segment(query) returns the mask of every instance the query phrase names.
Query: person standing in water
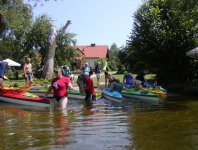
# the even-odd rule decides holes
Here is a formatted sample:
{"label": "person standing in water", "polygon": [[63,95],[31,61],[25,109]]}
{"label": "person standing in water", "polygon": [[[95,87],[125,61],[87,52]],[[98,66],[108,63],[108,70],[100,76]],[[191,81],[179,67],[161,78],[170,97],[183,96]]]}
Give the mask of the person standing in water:
{"label": "person standing in water", "polygon": [[92,97],[94,93],[94,86],[92,78],[90,76],[89,72],[85,72],[84,75],[84,83],[85,87],[84,90],[86,94],[85,100],[90,101],[92,100]]}
{"label": "person standing in water", "polygon": [[58,108],[63,109],[65,109],[67,105],[68,99],[68,94],[67,89],[73,89],[73,87],[69,78],[64,76],[64,70],[63,70],[59,68],[55,70],[56,77],[52,80],[51,84],[45,96],[45,98],[47,97],[50,92],[51,94],[52,88],[54,92],[54,97],[56,101],[58,104]]}

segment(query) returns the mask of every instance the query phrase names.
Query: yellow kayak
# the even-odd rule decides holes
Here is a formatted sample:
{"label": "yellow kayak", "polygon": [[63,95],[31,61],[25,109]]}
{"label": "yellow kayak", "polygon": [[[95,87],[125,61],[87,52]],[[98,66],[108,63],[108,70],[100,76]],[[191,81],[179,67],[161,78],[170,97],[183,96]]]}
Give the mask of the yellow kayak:
{"label": "yellow kayak", "polygon": [[167,96],[167,92],[159,90],[160,89],[155,89],[143,88],[146,90],[154,94],[155,94],[159,95],[160,99],[162,99],[166,97]]}

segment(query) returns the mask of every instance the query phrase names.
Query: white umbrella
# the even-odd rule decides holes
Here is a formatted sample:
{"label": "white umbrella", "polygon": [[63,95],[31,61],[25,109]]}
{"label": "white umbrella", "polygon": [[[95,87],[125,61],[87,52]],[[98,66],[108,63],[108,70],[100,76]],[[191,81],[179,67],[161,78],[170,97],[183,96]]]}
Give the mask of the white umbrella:
{"label": "white umbrella", "polygon": [[22,65],[10,59],[6,59],[2,61],[8,62],[8,66],[20,66]]}
{"label": "white umbrella", "polygon": [[198,57],[198,47],[196,48],[195,48],[187,52],[186,53],[187,56],[194,57]]}

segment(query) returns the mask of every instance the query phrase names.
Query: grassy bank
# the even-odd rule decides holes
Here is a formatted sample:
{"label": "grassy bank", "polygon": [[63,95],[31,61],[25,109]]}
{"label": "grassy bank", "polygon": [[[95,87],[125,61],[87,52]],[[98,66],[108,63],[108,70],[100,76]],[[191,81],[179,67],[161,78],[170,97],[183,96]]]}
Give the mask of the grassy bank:
{"label": "grassy bank", "polygon": [[[198,96],[198,84],[196,83],[178,83],[176,84],[162,84],[162,87],[168,90],[168,92],[174,93],[182,95],[191,96]],[[15,80],[14,78],[10,78],[11,82],[7,80],[4,80],[4,84],[9,85],[15,83],[16,83],[21,86],[23,86],[25,84],[25,80],[21,77],[20,76],[19,80]],[[49,84],[50,82],[50,80],[46,80],[42,79],[34,78],[34,83],[37,84]],[[153,81],[155,79],[155,75],[153,74],[147,74],[145,78],[150,81]],[[113,74],[115,78],[119,79],[122,83],[124,74]],[[100,79],[100,83],[104,83],[105,82],[105,78],[104,74],[102,74]],[[97,85],[97,81],[96,77],[93,78],[94,84],[95,85]],[[77,78],[75,78],[75,80],[73,82],[74,85],[76,85],[76,82]],[[76,76],[79,74],[75,74]]]}

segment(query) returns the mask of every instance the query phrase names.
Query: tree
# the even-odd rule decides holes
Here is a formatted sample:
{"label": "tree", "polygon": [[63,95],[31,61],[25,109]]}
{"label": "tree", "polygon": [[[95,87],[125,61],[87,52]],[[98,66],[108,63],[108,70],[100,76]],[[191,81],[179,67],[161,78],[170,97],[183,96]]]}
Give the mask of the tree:
{"label": "tree", "polygon": [[190,24],[191,28],[186,23],[186,18],[184,19],[183,13],[181,9],[179,9],[178,5],[175,5],[176,1],[168,0],[149,0],[142,5],[137,11],[134,15],[134,29],[133,29],[128,42],[127,47],[126,53],[128,54],[127,58],[131,57],[138,63],[144,62],[144,67],[149,68],[153,72],[157,74],[158,80],[173,82],[185,82],[187,79],[190,72],[190,61],[188,57],[186,57],[186,52],[196,46],[196,35],[192,28],[196,27]]}
{"label": "tree", "polygon": [[[74,46],[76,45],[76,41],[77,40],[73,39],[76,35],[77,34],[69,33],[65,33],[61,35],[58,35],[56,38],[57,42],[55,43],[57,43],[57,47],[55,53],[55,65],[62,66],[60,65],[67,64],[69,66],[71,66],[72,61],[73,62],[75,56],[76,58],[77,54]],[[61,32],[61,28],[58,32],[58,33]]]}
{"label": "tree", "polygon": [[108,65],[109,69],[114,71],[118,69],[119,63],[118,54],[120,50],[115,43],[113,43],[110,48],[109,53],[109,58]]}
{"label": "tree", "polygon": [[46,54],[48,46],[47,39],[48,32],[51,26],[50,18],[48,16],[44,15],[37,17],[36,19],[33,23],[26,35],[26,40],[24,43],[24,48],[23,55],[27,55],[32,58],[33,58],[38,54],[42,58],[39,62],[37,59],[37,65],[35,65],[39,67],[43,65],[44,65],[44,58]]}
{"label": "tree", "polygon": [[[44,79],[48,79],[52,78],[53,73],[54,63],[55,50],[57,46],[56,43],[56,39],[55,30],[54,32],[55,28],[54,30],[52,26],[51,29],[51,31],[50,31],[48,39],[51,39],[47,41],[49,42],[49,45],[48,50],[45,57],[44,68],[44,70],[42,76]],[[71,23],[71,22],[69,19],[64,27],[63,27],[58,36],[59,36],[63,35],[67,28]]]}
{"label": "tree", "polygon": [[32,19],[31,11],[31,7],[28,5],[23,3],[22,0],[16,0],[18,1],[13,1],[9,3],[5,3],[5,4],[1,2],[0,5],[1,13],[2,13],[1,17],[3,18],[3,28],[2,25],[2,20],[0,23],[1,32],[0,41],[0,51],[2,55],[5,55],[16,60],[17,61],[21,61],[20,58],[21,58],[21,54],[23,51],[23,42],[25,41],[26,35],[27,30],[28,30],[31,23],[31,17]]}

